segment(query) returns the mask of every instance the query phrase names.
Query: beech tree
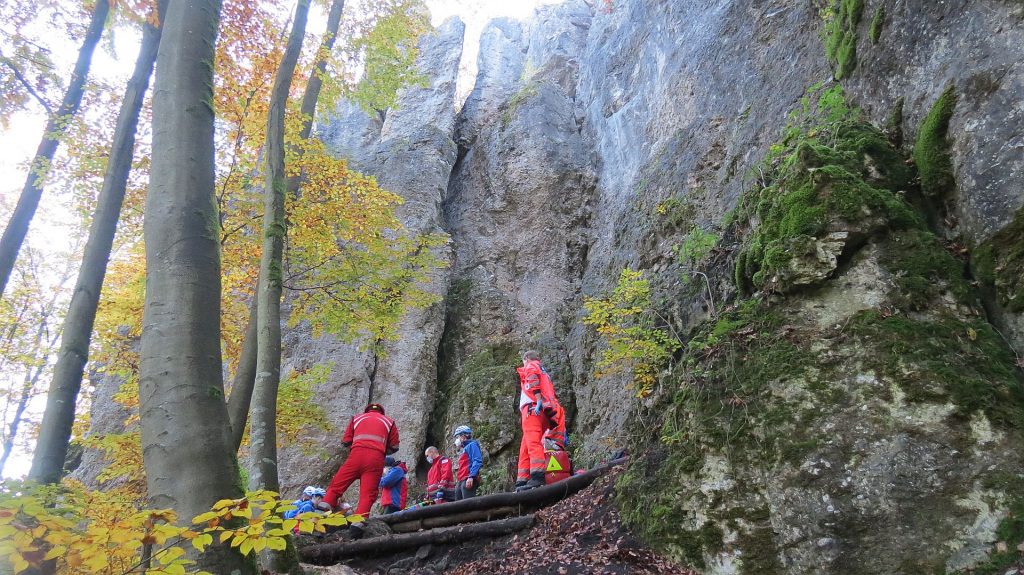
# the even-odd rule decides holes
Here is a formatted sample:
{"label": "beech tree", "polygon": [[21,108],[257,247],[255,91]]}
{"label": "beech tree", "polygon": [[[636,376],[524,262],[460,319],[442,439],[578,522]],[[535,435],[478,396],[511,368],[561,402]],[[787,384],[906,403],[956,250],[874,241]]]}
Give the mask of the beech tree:
{"label": "beech tree", "polygon": [[[239,359],[228,402],[228,409],[231,422],[233,443],[237,451],[242,443],[255,383],[257,368],[258,307],[257,302],[258,297],[254,297],[249,309],[249,314]],[[316,55],[312,71],[306,85],[300,110],[302,117],[302,128],[299,135],[300,139],[307,139],[310,134],[317,105],[324,82],[322,76],[326,73],[327,65],[337,37],[345,4],[345,0],[333,0],[329,11],[326,30]],[[297,193],[301,180],[299,174],[287,178],[287,194],[291,195]],[[258,280],[255,293],[261,293]]]}
{"label": "beech tree", "polygon": [[[142,40],[133,73],[127,84],[117,122],[103,183],[97,201],[78,277],[64,324],[60,348],[47,399],[47,403],[29,477],[42,483],[53,483],[60,479],[70,440],[76,405],[82,380],[101,291],[132,164],[138,120],[154,65],[160,40],[160,28],[147,21],[144,25]],[[158,0],[157,22],[164,17],[168,0]]]}
{"label": "beech tree", "polygon": [[[279,492],[276,421],[278,388],[280,383],[281,349],[281,304],[284,242],[286,233],[285,209],[286,191],[285,156],[285,115],[292,79],[301,51],[309,8],[309,0],[299,0],[285,53],[277,72],[271,98],[266,137],[265,151],[267,160],[264,196],[263,240],[257,301],[257,357],[256,378],[250,414],[250,489]],[[274,570],[302,574],[293,546],[289,545],[283,553],[274,554]]]}
{"label": "beech tree", "polygon": [[[210,509],[217,500],[242,497],[238,464],[230,443],[230,431],[223,391],[220,331],[220,240],[214,184],[213,65],[220,9],[220,0],[176,0],[168,7],[157,59],[153,101],[153,146],[150,188],[146,201],[144,231],[148,272],[143,324],[139,390],[141,437],[150,501],[157,507],[171,507],[186,519]],[[253,573],[253,565],[233,549],[220,545],[198,557],[199,567],[218,573]]]}
{"label": "beech tree", "polygon": [[2,297],[10,277],[15,261],[28,232],[30,223],[40,202],[46,177],[62,136],[70,119],[77,111],[81,102],[94,50],[101,37],[110,8],[109,0],[97,0],[92,11],[90,22],[83,40],[69,84],[59,108],[49,117],[35,155],[30,165],[19,200],[0,239],[0,299]]}

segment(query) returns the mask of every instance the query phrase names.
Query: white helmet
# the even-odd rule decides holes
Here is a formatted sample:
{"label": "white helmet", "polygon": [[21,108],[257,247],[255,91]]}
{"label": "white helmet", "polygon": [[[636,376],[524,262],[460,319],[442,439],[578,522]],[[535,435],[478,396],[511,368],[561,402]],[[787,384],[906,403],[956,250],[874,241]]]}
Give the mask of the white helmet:
{"label": "white helmet", "polygon": [[457,427],[453,433],[453,438],[463,434],[467,435],[472,436],[472,431],[470,427],[466,425],[462,425]]}
{"label": "white helmet", "polygon": [[316,494],[317,490],[318,489],[314,486],[307,486],[302,492],[304,496],[306,496],[311,497]]}

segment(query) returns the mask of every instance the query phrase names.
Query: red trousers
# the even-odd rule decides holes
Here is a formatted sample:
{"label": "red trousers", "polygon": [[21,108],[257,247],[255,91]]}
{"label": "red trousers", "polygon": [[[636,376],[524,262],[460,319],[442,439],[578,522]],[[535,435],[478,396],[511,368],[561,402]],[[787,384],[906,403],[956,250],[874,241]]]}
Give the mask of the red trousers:
{"label": "red trousers", "polygon": [[546,462],[542,438],[544,432],[547,428],[547,419],[543,414],[535,415],[530,413],[530,406],[524,406],[521,410],[523,434],[520,447],[517,471],[517,481],[524,481],[529,479],[531,473],[544,473],[546,468]]}
{"label": "red trousers", "polygon": [[361,447],[353,447],[348,457],[332,479],[325,494],[324,501],[336,508],[337,500],[356,479],[360,480],[359,499],[355,513],[366,517],[377,498],[379,490],[379,484],[383,471],[385,454],[377,450]]}

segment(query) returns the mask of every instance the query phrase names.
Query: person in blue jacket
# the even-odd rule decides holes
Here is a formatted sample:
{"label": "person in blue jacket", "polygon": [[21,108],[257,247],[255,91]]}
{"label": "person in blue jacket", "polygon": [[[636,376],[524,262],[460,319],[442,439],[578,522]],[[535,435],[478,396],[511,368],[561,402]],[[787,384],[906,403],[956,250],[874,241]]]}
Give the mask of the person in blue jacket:
{"label": "person in blue jacket", "polygon": [[406,503],[408,482],[406,477],[407,469],[405,462],[397,461],[393,456],[386,456],[385,461],[385,467],[379,486],[382,491],[381,502],[384,514],[394,513],[403,509]]}
{"label": "person in blue jacket", "polygon": [[460,449],[458,461],[456,500],[464,499],[475,496],[480,483],[479,474],[483,464],[482,453],[478,441],[472,438],[472,431],[469,426],[463,425],[456,428],[453,434],[456,446]]}
{"label": "person in blue jacket", "polygon": [[294,502],[295,509],[284,512],[284,518],[289,519],[294,518],[303,513],[312,512],[322,512],[329,509],[323,502],[323,498],[325,494],[325,490],[314,486],[308,486],[304,489],[301,498]]}

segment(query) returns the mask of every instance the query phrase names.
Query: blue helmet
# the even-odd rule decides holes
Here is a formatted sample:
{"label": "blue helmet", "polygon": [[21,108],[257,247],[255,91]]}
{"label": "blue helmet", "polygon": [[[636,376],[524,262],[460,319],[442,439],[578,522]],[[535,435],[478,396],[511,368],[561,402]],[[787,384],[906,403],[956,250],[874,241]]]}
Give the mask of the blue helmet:
{"label": "blue helmet", "polygon": [[465,435],[472,436],[472,430],[469,426],[465,425],[461,425],[454,430],[453,437],[456,437],[460,435]]}

